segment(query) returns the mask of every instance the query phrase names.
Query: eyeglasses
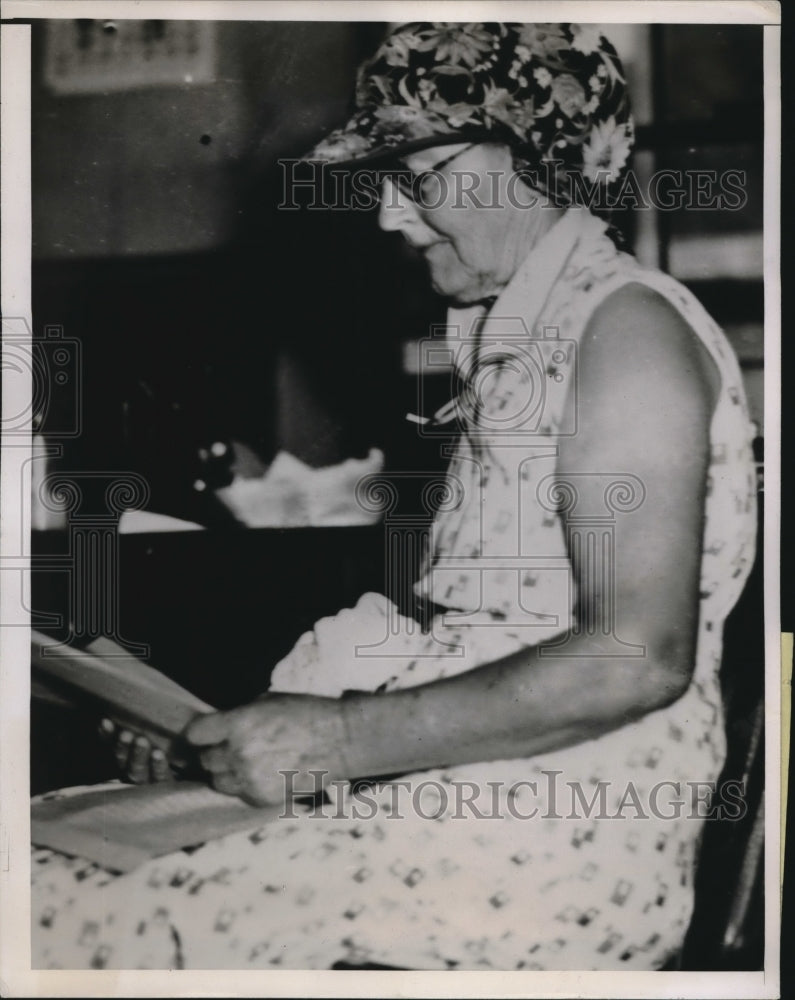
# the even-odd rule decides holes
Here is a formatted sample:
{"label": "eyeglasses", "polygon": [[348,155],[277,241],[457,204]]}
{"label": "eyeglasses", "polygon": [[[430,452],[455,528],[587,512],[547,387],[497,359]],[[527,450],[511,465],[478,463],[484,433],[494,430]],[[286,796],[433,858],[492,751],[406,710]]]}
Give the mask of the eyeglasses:
{"label": "eyeglasses", "polygon": [[414,202],[427,208],[432,199],[428,196],[431,192],[429,181],[433,178],[437,178],[441,170],[477,144],[471,143],[423,171],[414,171],[401,161],[397,169],[386,173],[390,180],[405,194]]}

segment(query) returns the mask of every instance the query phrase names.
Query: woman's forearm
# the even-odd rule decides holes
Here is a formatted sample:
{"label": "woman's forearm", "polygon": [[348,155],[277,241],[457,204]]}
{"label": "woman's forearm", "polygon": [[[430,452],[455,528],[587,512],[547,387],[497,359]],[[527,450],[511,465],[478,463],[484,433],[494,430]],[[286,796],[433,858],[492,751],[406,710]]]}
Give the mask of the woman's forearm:
{"label": "woman's forearm", "polygon": [[[283,801],[288,774],[290,787],[306,787],[321,775],[325,780],[375,777],[483,761],[527,757],[594,738],[675,700],[689,684],[692,649],[684,628],[663,642],[646,642],[646,655],[635,658],[606,658],[591,640],[572,639],[564,656],[543,654],[550,647],[531,647],[499,661],[439,681],[383,695],[359,694],[343,699],[273,692],[239,708],[199,716],[186,730],[186,738],[194,747],[215,788],[259,805]],[[637,642],[639,635],[627,632],[627,638]]]}
{"label": "woman's forearm", "polygon": [[479,761],[525,757],[584,741],[619,727],[677,699],[690,683],[688,671],[663,664],[663,655],[622,658],[599,658],[590,639],[572,639],[565,656],[542,655],[542,647],[529,647],[502,660],[434,683],[384,695],[354,695],[341,703],[347,736],[342,765],[346,777],[374,776]]}

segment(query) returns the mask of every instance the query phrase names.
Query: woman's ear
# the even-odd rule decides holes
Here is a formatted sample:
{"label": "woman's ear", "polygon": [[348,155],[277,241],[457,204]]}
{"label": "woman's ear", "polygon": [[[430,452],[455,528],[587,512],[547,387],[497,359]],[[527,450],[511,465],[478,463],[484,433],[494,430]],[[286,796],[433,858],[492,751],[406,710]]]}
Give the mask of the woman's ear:
{"label": "woman's ear", "polygon": [[548,176],[545,170],[534,165],[511,149],[509,151],[512,171],[516,178],[512,184],[520,183],[523,191],[527,191],[521,196],[532,204],[554,205],[560,207],[547,186]]}

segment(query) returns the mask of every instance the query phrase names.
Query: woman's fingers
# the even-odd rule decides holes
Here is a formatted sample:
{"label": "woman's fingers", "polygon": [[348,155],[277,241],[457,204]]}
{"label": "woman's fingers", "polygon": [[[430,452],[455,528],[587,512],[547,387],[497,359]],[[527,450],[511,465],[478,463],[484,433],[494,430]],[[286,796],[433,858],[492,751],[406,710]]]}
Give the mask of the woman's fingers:
{"label": "woman's fingers", "polygon": [[159,747],[153,747],[148,738],[142,735],[135,735],[132,731],[118,728],[111,719],[102,719],[99,726],[99,733],[102,739],[109,741],[114,739],[113,752],[118,768],[128,779],[137,784],[170,780],[173,776],[168,760],[164,752]]}
{"label": "woman's fingers", "polygon": [[185,736],[189,743],[195,746],[204,746],[218,744],[226,740],[229,734],[229,715],[224,712],[214,712],[200,715],[191,722],[185,732]]}
{"label": "woman's fingers", "polygon": [[119,734],[114,746],[114,754],[118,767],[125,772],[128,770],[128,764],[134,738],[132,732],[123,729]]}
{"label": "woman's fingers", "polygon": [[212,779],[212,786],[218,791],[230,795],[240,795],[244,790],[244,786],[241,780],[232,772],[228,771],[213,774]]}
{"label": "woman's fingers", "polygon": [[230,771],[229,751],[225,745],[217,745],[204,749],[199,752],[199,757],[202,767],[210,773],[215,774]]}
{"label": "woman's fingers", "polygon": [[150,779],[150,757],[152,749],[148,739],[142,736],[138,736],[132,742],[128,759],[127,774],[134,783],[148,783]]}
{"label": "woman's fingers", "polygon": [[171,769],[163,751],[158,748],[154,748],[151,753],[150,758],[151,781],[156,782],[170,780],[172,777]]}
{"label": "woman's fingers", "polygon": [[114,735],[116,731],[116,726],[109,718],[103,718],[100,722],[98,729],[101,738],[109,741]]}

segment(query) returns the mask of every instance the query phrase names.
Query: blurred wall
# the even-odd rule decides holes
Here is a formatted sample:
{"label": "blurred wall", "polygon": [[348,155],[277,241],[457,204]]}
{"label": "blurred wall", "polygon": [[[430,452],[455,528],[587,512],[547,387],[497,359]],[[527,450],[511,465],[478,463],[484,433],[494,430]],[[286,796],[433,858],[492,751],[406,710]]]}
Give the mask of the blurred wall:
{"label": "blurred wall", "polygon": [[214,23],[216,62],[213,82],[136,87],[93,93],[55,93],[45,85],[48,23],[34,23],[33,107],[34,325],[57,324],[84,346],[83,435],[70,444],[64,460],[72,468],[120,467],[136,469],[149,479],[158,509],[187,514],[198,449],[218,439],[243,439],[267,460],[281,447],[319,466],[384,445],[388,423],[414,404],[393,400],[402,389],[398,338],[427,325],[428,286],[416,262],[406,261],[396,239],[379,238],[374,212],[281,211],[281,157],[299,156],[347,116],[358,63],[383,35],[384,24],[322,22]]}
{"label": "blurred wall", "polygon": [[[335,22],[217,22],[210,26],[216,34],[215,78],[212,82],[148,87],[83,94],[54,94],[44,83],[48,22],[34,23],[34,46],[32,148],[34,204],[33,243],[36,258],[97,257],[201,251],[232,241],[245,208],[244,195],[258,168],[281,155],[299,155],[345,115],[352,87],[353,72],[369,27]],[[77,22],[68,22],[77,34]]]}

